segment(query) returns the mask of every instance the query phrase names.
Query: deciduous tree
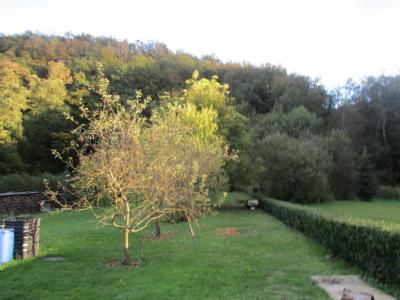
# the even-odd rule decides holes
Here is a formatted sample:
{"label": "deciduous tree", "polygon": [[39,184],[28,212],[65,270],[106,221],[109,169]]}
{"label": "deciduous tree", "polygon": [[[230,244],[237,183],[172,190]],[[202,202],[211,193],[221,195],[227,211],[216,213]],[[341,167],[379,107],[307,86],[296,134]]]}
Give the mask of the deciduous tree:
{"label": "deciduous tree", "polygon": [[[227,156],[225,147],[217,139],[213,142],[205,143],[198,133],[199,128],[184,121],[187,107],[170,105],[162,110],[154,113],[150,122],[142,114],[148,100],[142,99],[140,94],[126,107],[122,105],[119,97],[107,94],[108,81],[100,75],[98,90],[102,100],[102,108],[91,112],[85,108],[81,109],[83,115],[89,120],[88,125],[78,127],[73,133],[79,134],[78,142],[72,143],[72,148],[78,152],[79,164],[76,168],[71,161],[66,161],[73,171],[73,180],[75,188],[79,191],[79,200],[74,206],[81,208],[98,208],[95,213],[100,223],[121,229],[123,233],[124,263],[129,263],[129,234],[141,231],[152,222],[158,222],[168,214],[183,213],[190,226],[190,221],[210,211],[213,207],[209,197],[210,178],[219,173]],[[56,201],[57,193],[48,193]],[[63,156],[58,152],[58,158]],[[214,120],[211,114],[210,120]]]}

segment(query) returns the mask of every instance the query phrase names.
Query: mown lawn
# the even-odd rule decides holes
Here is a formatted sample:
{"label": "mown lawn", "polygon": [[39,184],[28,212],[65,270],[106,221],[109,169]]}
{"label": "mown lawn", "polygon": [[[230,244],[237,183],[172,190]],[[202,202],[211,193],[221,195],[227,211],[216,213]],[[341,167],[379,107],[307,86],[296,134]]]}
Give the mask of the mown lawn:
{"label": "mown lawn", "polygon": [[[242,209],[230,209],[224,208],[217,215],[207,217],[201,220],[196,228],[197,238],[194,246],[185,224],[164,224],[162,229],[170,234],[168,240],[152,241],[147,239],[151,232],[152,228],[133,237],[131,241],[131,256],[142,261],[138,268],[111,268],[104,265],[108,261],[122,257],[120,232],[111,228],[98,228],[90,212],[67,212],[56,215],[42,215],[41,249],[39,258],[23,261],[15,261],[0,267],[0,299],[7,299],[183,299],[328,299],[324,292],[311,283],[310,276],[318,274],[346,274],[358,272],[339,261],[333,261],[322,247],[289,229],[269,215],[260,210],[253,212]],[[240,237],[221,235],[220,229],[234,226],[240,233]],[[47,255],[56,255],[65,256],[66,260],[62,262],[52,262],[44,261],[40,258]]]}
{"label": "mown lawn", "polygon": [[394,200],[386,200],[376,199],[372,201],[359,201],[354,200],[350,201],[335,201],[324,203],[310,205],[317,209],[328,213],[346,217],[352,217],[366,219],[370,219],[376,221],[380,221],[396,223],[400,223],[400,201]]}

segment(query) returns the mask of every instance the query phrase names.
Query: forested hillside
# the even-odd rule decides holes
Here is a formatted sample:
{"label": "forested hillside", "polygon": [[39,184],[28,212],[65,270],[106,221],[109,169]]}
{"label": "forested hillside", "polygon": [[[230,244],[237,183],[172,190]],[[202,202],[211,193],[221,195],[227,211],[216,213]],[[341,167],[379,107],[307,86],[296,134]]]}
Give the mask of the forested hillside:
{"label": "forested hillside", "polygon": [[217,74],[218,82],[229,85],[226,91],[231,109],[218,110],[220,127],[225,130],[224,134],[232,152],[236,152],[240,158],[233,162],[228,162],[225,168],[232,188],[251,190],[265,190],[273,196],[283,199],[293,199],[301,202],[352,197],[358,191],[359,157],[364,153],[380,183],[394,185],[400,182],[400,76],[368,78],[359,84],[351,82],[337,91],[327,91],[318,81],[302,75],[288,73],[283,67],[268,65],[258,66],[242,63],[224,63],[212,55],[198,58],[184,52],[172,52],[165,44],[119,41],[112,38],[87,35],[49,36],[29,33],[0,37],[0,174],[21,173],[40,174],[44,172],[63,173],[66,165],[52,156],[52,148],[61,151],[69,145],[70,141],[79,138],[70,133],[75,125],[65,118],[66,113],[70,114],[81,123],[79,108],[81,104],[95,108],[102,100],[92,87],[98,75],[98,62],[103,66],[105,75],[110,80],[109,93],[120,95],[123,104],[135,94],[135,90],[140,90],[144,96],[151,96],[151,108],[157,107],[164,98],[181,93],[196,69],[201,77],[210,79]]}

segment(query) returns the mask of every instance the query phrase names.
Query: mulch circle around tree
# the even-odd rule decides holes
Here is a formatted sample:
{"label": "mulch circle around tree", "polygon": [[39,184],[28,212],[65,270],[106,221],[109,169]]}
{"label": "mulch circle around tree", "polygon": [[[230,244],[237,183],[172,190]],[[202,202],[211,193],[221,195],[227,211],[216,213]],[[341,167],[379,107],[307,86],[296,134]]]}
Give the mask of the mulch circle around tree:
{"label": "mulch circle around tree", "polygon": [[111,260],[105,263],[105,265],[106,267],[111,268],[135,268],[139,266],[140,265],[140,261],[136,260],[133,260],[126,264],[119,260]]}
{"label": "mulch circle around tree", "polygon": [[235,237],[240,237],[240,233],[236,228],[230,227],[225,227],[227,228],[219,229],[217,230],[217,234],[220,235],[225,235]]}

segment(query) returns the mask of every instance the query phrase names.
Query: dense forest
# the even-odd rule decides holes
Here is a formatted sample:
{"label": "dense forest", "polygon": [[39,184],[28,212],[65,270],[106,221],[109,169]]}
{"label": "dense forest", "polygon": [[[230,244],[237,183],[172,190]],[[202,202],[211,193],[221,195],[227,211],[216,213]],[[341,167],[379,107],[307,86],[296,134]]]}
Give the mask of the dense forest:
{"label": "dense forest", "polygon": [[[229,106],[218,112],[219,124],[232,152],[240,158],[225,165],[231,188],[252,191],[261,190],[277,198],[303,202],[350,198],[356,195],[367,198],[374,194],[359,190],[366,186],[373,190],[376,184],[393,186],[400,184],[400,81],[400,75],[392,76],[367,77],[359,83],[350,81],[344,86],[330,92],[317,80],[298,74],[290,74],[282,67],[267,64],[260,66],[242,63],[224,63],[214,56],[196,57],[183,52],[172,52],[165,44],[120,41],[106,37],[96,37],[86,34],[78,35],[50,36],[28,32],[20,35],[0,35],[0,175],[23,173],[38,175],[45,173],[60,174],[66,171],[65,164],[53,156],[52,149],[63,151],[77,137],[71,132],[75,125],[66,118],[67,113],[79,121],[81,103],[88,107],[96,107],[102,99],[93,89],[100,62],[109,81],[109,93],[120,95],[120,99],[123,104],[139,90],[146,96],[151,96],[151,107],[157,107],[164,99],[181,92],[196,70],[201,78],[211,78],[230,87],[226,90]],[[143,113],[150,115],[150,110]]]}

